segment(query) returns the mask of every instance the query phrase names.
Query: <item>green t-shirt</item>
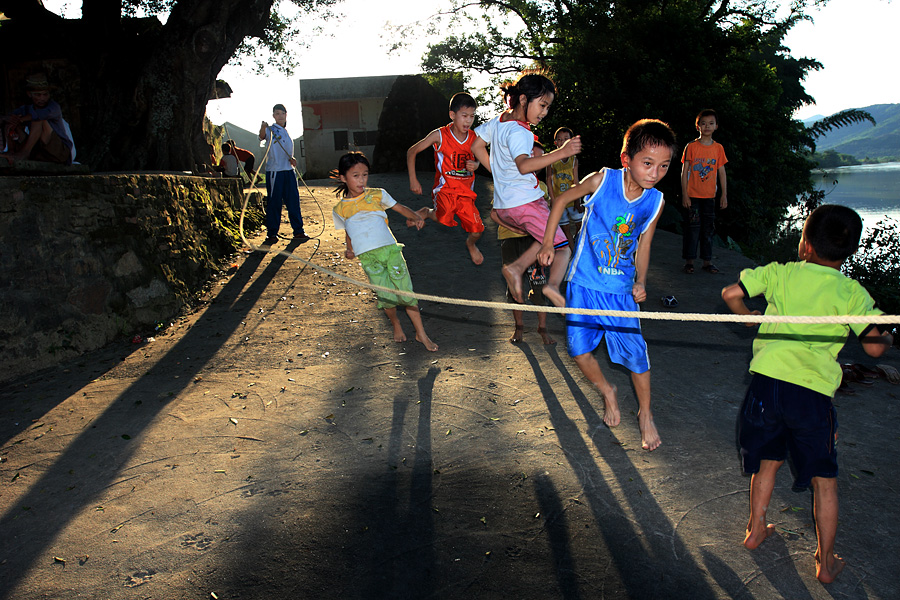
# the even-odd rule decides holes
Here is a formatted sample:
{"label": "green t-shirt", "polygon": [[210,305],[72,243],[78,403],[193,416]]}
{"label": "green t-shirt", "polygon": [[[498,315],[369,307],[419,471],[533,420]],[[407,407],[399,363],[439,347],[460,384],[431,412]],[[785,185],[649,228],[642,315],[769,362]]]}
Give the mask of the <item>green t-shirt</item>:
{"label": "green t-shirt", "polygon": [[[882,314],[865,288],[836,269],[803,261],[784,264],[772,263],[762,267],[741,271],[740,282],[748,298],[763,294],[768,304],[765,315],[821,316],[874,315]],[[870,327],[863,323],[839,324],[763,323],[753,344],[753,356],[749,371],[808,388],[831,397],[839,386],[842,378],[842,370],[836,359],[851,328],[859,336]]]}

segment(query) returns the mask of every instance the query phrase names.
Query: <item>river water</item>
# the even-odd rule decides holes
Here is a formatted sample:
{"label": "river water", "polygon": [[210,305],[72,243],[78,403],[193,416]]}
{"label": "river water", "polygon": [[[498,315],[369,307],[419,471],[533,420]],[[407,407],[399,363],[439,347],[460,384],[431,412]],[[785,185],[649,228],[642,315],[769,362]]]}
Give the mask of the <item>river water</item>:
{"label": "river water", "polygon": [[860,215],[866,228],[870,228],[887,215],[900,223],[900,162],[872,165],[862,165],[832,169],[825,172],[813,172],[813,182],[816,188],[827,193],[823,203],[844,205],[855,209]]}

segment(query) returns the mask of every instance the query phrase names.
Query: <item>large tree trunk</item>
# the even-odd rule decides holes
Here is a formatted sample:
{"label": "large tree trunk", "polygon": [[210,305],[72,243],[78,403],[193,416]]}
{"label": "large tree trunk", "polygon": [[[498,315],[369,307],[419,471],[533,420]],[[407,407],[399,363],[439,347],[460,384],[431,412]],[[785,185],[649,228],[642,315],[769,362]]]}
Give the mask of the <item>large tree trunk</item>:
{"label": "large tree trunk", "polygon": [[[165,25],[155,31],[134,32],[122,31],[118,48],[112,48],[106,60],[94,64],[93,79],[95,84],[86,94],[86,102],[82,109],[88,152],[86,159],[93,168],[102,170],[123,169],[189,170],[196,163],[209,163],[209,152],[202,130],[206,104],[214,87],[216,77],[245,37],[262,34],[274,0],[181,0],[176,4]],[[96,28],[88,22],[89,30],[103,30],[103,24]],[[92,64],[84,61],[85,74]]]}
{"label": "large tree trunk", "polygon": [[[202,128],[205,109],[217,76],[245,37],[262,35],[275,0],[178,0],[164,26],[156,19],[121,19],[122,0],[84,0],[81,21],[63,20],[43,9],[35,0],[0,0],[0,9],[13,19],[3,26],[3,33],[24,40],[17,44],[16,60],[67,59],[77,66],[80,73],[80,130],[76,140],[79,161],[87,163],[94,171],[127,170],[190,170],[197,163],[209,163],[209,153]],[[33,39],[38,30],[39,43]]]}

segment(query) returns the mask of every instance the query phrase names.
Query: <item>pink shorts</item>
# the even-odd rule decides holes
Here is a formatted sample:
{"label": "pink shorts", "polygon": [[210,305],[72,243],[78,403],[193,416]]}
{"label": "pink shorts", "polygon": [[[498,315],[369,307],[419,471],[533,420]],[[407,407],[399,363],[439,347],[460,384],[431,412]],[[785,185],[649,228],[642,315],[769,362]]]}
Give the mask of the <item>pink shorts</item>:
{"label": "pink shorts", "polygon": [[[539,242],[543,242],[546,227],[550,212],[545,200],[541,198],[524,205],[507,209],[497,209],[497,213],[501,220],[505,221],[525,231]],[[554,248],[567,244],[567,238],[559,226],[554,235],[553,244]]]}

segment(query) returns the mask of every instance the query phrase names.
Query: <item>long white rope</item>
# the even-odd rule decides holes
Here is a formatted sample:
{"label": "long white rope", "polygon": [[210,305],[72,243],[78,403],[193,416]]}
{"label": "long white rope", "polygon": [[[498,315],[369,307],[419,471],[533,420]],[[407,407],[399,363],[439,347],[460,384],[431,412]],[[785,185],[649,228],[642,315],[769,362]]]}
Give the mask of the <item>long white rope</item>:
{"label": "long white rope", "polygon": [[279,254],[300,262],[334,278],[366,289],[385,292],[404,298],[412,298],[440,303],[489,309],[512,310],[561,314],[573,314],[635,318],[653,320],[752,323],[802,323],[821,324],[830,323],[849,324],[853,323],[876,324],[900,324],[900,315],[872,315],[868,316],[848,315],[816,316],[770,315],[753,315],[625,311],[543,306],[486,301],[432,295],[413,292],[399,292],[395,289],[376,285],[350,277],[304,259],[289,251],[256,246],[246,238],[244,230],[244,215],[250,193],[245,193],[239,224],[241,238],[253,251],[262,251]]}

